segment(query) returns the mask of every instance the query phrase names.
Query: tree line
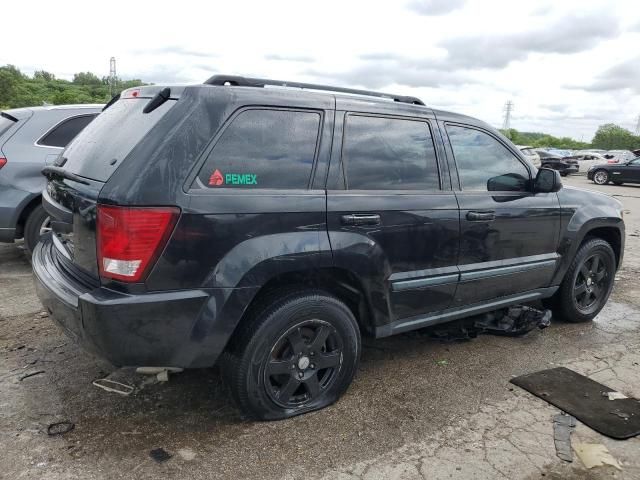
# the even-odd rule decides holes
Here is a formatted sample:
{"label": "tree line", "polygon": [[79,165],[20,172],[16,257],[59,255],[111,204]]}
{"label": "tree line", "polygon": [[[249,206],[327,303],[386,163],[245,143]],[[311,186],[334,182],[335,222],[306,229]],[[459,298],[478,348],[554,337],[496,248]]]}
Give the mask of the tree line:
{"label": "tree line", "polygon": [[[54,74],[43,70],[36,71],[32,76],[28,76],[12,65],[0,66],[0,109],[56,104],[107,103],[111,97],[111,89],[109,77],[100,77],[90,72],[75,73],[71,81],[56,78]],[[604,124],[599,127],[591,143],[578,141],[568,137],[559,138],[545,133],[521,132],[515,129],[501,131],[517,145],[529,145],[535,147],[550,147],[575,150],[593,148],[610,150],[617,149],[631,150],[640,148],[640,137],[635,135],[630,131],[614,124]],[[123,80],[116,77],[114,92],[116,94],[127,88],[145,85],[140,79]]]}
{"label": "tree line", "polygon": [[[72,81],[56,78],[54,74],[43,70],[37,71],[31,76],[22,73],[19,69],[12,65],[0,66],[0,109],[16,108],[52,104],[56,105],[65,104],[107,103],[111,97],[111,88],[108,76],[100,78],[91,72],[75,73]],[[145,84],[140,79],[124,80],[116,77],[114,87],[114,94],[120,93],[124,89]]]}
{"label": "tree line", "polygon": [[517,145],[528,145],[536,148],[547,147],[574,150],[593,149],[616,150],[631,150],[640,149],[640,136],[636,136],[630,131],[612,123],[604,124],[599,127],[590,143],[578,141],[568,137],[559,138],[545,133],[525,132],[521,132],[515,129],[501,130],[501,132]]}

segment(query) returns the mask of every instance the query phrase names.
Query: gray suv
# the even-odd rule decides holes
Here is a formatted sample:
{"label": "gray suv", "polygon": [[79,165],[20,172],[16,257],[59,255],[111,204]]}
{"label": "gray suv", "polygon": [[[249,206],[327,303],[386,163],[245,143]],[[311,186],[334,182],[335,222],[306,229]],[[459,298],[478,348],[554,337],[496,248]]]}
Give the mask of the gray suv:
{"label": "gray suv", "polygon": [[12,242],[16,239],[24,237],[25,248],[31,253],[41,234],[49,228],[49,219],[41,204],[41,193],[47,182],[40,172],[44,166],[51,165],[68,143],[101,112],[102,105],[70,105],[66,106],[49,106],[13,109],[0,112],[0,242]]}

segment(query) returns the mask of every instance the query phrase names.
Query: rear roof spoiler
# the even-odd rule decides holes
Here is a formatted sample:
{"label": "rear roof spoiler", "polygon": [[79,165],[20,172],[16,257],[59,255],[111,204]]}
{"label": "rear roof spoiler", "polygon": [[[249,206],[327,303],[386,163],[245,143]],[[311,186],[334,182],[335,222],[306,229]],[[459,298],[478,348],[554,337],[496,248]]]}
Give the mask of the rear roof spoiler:
{"label": "rear roof spoiler", "polygon": [[1,116],[11,121],[16,122],[18,121],[18,119],[8,113],[4,112],[0,112],[0,116]]}

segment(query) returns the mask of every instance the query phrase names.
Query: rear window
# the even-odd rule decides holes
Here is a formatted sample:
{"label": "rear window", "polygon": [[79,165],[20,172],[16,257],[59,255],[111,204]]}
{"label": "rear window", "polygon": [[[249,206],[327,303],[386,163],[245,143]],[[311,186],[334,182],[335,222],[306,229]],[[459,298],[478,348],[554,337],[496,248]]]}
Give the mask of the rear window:
{"label": "rear window", "polygon": [[74,138],[95,118],[97,114],[92,115],[85,115],[73,117],[64,120],[55,126],[38,141],[38,145],[52,147],[62,148],[69,144],[73,138]]}
{"label": "rear window", "polygon": [[0,115],[0,136],[1,136],[12,126],[16,123],[12,120]]}
{"label": "rear window", "polygon": [[62,155],[65,159],[64,168],[69,171],[83,177],[103,182],[107,181],[122,161],[168,111],[176,101],[168,101],[148,114],[143,114],[142,111],[149,99],[124,99],[116,102],[92,121],[71,143]]}
{"label": "rear window", "polygon": [[313,165],[321,120],[321,115],[317,112],[290,110],[251,109],[239,113],[224,131],[207,157],[204,165],[194,183],[193,188],[214,188],[225,187],[229,188],[304,189],[308,188]]}

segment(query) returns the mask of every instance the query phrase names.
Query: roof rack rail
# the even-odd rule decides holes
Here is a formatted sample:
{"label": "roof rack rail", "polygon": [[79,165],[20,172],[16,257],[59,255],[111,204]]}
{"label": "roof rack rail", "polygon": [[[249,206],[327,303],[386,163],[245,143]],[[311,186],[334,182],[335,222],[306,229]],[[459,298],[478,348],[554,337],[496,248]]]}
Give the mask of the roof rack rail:
{"label": "roof rack rail", "polygon": [[277,80],[228,75],[214,75],[204,82],[206,85],[224,85],[250,87],[254,87],[277,86],[316,90],[376,97],[389,99],[398,102],[424,106],[425,104],[417,97],[397,95],[379,92],[331,86],[307,83],[283,81]]}

